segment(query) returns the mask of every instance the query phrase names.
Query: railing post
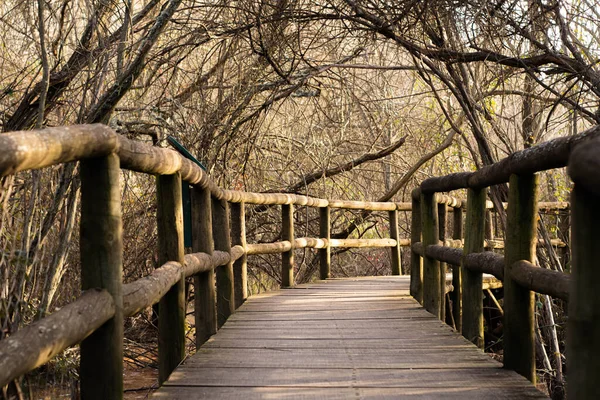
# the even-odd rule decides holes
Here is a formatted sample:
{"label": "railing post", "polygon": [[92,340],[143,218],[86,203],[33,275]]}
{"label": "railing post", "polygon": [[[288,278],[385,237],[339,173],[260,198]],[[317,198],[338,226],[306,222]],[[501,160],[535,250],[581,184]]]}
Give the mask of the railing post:
{"label": "railing post", "polygon": [[[471,271],[461,266],[462,272],[462,335],[482,349],[484,345],[483,318],[483,304],[482,273]],[[467,194],[467,206],[465,228],[465,234],[464,255],[472,253],[484,252],[485,213],[486,193],[485,189],[468,189]]]}
{"label": "railing post", "polygon": [[[170,175],[162,175],[157,177],[157,214],[158,236],[158,261],[160,266],[169,261],[176,261],[184,265],[183,209],[182,204],[182,187],[180,173]],[[173,370],[178,366],[185,356],[185,281],[183,276],[163,297],[159,303],[159,383],[161,384],[166,381]]]}
{"label": "railing post", "polygon": [[[215,270],[205,271],[194,276],[194,296],[195,300],[194,305],[196,340],[196,347],[197,349],[209,339],[213,335],[217,332]],[[201,252],[212,255],[214,245],[212,227],[211,195],[209,189],[194,186],[192,193],[192,248],[193,252]]]}
{"label": "railing post", "polygon": [[[443,298],[440,294],[440,262],[424,254],[423,261],[423,305],[427,311],[441,319],[441,311],[443,307]],[[438,221],[438,214],[436,198],[436,193],[421,194],[421,218],[423,251],[425,252],[428,245],[437,245],[439,232]]]}
{"label": "railing post", "polygon": [[109,156],[81,161],[81,220],[80,241],[82,289],[99,288],[105,289],[112,295],[115,306],[115,315],[81,343],[80,377],[81,381],[81,398],[86,399],[119,399],[123,397],[123,315],[122,292],[122,228],[119,179],[120,175],[119,157],[112,153]]}
{"label": "railing post", "polygon": [[423,304],[423,266],[422,257],[414,251],[412,246],[416,243],[421,241],[421,221],[420,198],[420,189],[416,188],[411,194],[412,203],[411,210],[411,253],[410,292],[411,296],[417,300],[421,304]]}
{"label": "railing post", "polygon": [[[239,203],[230,203],[231,221],[231,234],[232,246],[239,245],[246,248],[246,236],[245,213],[245,204],[243,201]],[[235,301],[235,309],[239,308],[247,299],[247,257],[245,253],[233,264],[234,274],[234,285],[235,291],[234,295]]]}
{"label": "railing post", "polygon": [[319,207],[320,235],[321,238],[327,241],[326,247],[318,250],[319,254],[320,262],[320,279],[325,280],[330,278],[331,270],[331,249],[329,244],[331,231],[330,226],[330,210],[329,206],[325,207]]}
{"label": "railing post", "polygon": [[[462,271],[460,265],[452,265],[452,282],[453,286],[452,299],[452,308],[455,325],[455,327],[458,332],[462,332]],[[462,207],[455,207],[453,210],[453,239],[458,240],[463,239],[463,211]]]}
{"label": "railing post", "polygon": [[[217,321],[220,329],[235,309],[233,262],[227,264],[216,268],[217,302]],[[223,251],[229,253],[231,252],[231,247],[229,223],[229,206],[227,201],[223,200],[219,200],[213,197],[212,202],[213,229],[214,245],[215,250]]]}
{"label": "railing post", "polygon": [[[598,371],[600,371],[600,360],[598,356],[600,352],[600,297],[598,293],[598,282],[600,282],[600,269],[598,265],[600,258],[600,207],[600,192],[597,183],[595,193],[584,187],[572,173],[570,161],[569,172],[573,178],[575,184],[571,197],[571,219],[572,223],[571,236],[572,257],[571,262],[571,285],[569,291],[567,348],[568,380],[568,398],[573,399],[595,399],[600,398],[600,388],[598,380]],[[587,162],[585,166],[581,165],[584,174],[597,174],[596,166],[592,168],[592,162]],[[597,153],[590,152],[590,157],[597,157]]]}
{"label": "railing post", "polygon": [[391,271],[392,275],[402,275],[401,258],[401,250],[399,233],[398,226],[398,214],[397,210],[392,210],[387,214],[389,215],[390,237],[396,241],[396,246],[391,247]]}
{"label": "railing post", "polygon": [[294,220],[293,218],[294,208],[293,204],[284,204],[282,207],[282,240],[292,242],[292,247],[289,251],[282,253],[282,278],[281,287],[284,288],[294,286],[294,250],[293,246],[294,242]]}
{"label": "railing post", "polygon": [[535,257],[537,214],[537,175],[516,175],[510,176],[509,189],[508,214],[505,248],[505,268],[503,285],[504,289],[504,368],[515,370],[535,384],[535,365],[534,296],[533,292],[518,285],[511,277],[512,266],[516,261],[525,260],[534,263]]}
{"label": "railing post", "polygon": [[[446,288],[447,282],[446,278],[447,270],[447,264],[444,262],[440,262],[440,294],[442,301],[440,312],[440,319],[445,322],[446,318],[446,306],[445,302],[446,296]],[[443,242],[446,238],[447,218],[447,206],[444,202],[443,204],[437,204],[438,218],[438,240]]]}

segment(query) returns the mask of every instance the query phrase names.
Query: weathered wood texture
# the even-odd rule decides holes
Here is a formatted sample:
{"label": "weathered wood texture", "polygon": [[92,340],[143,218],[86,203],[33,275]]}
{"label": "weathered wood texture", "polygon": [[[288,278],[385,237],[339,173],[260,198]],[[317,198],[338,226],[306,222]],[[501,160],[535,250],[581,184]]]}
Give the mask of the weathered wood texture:
{"label": "weathered wood texture", "polygon": [[[482,273],[465,268],[462,269],[462,333],[464,337],[471,341],[480,348],[484,347],[483,311]],[[465,243],[464,254],[479,253],[484,251],[485,212],[485,205],[486,193],[485,189],[468,189],[467,210],[465,229]]]}
{"label": "weathered wood texture", "polygon": [[423,266],[421,254],[417,254],[413,247],[417,243],[421,243],[421,220],[420,199],[417,195],[418,189],[416,189],[411,193],[412,201],[411,226],[411,266],[410,277],[411,275],[410,293],[419,303],[423,304],[423,294],[422,290],[423,280]]}
{"label": "weathered wood texture", "polygon": [[[185,291],[185,285],[183,269],[179,269],[176,282],[159,301],[159,336],[158,340],[159,354],[159,383],[164,382],[175,368],[185,358],[185,316],[186,312]],[[157,216],[158,238],[158,256],[159,266],[173,260],[182,266],[184,260],[183,214],[182,199],[182,183],[179,172],[172,175],[165,175],[157,177]]]}
{"label": "weathered wood texture", "polygon": [[282,205],[282,239],[290,244],[290,249],[282,253],[281,288],[294,286],[294,250],[292,244],[294,240],[294,205]]}
{"label": "weathered wood texture", "polygon": [[[230,203],[231,225],[231,243],[233,246],[238,245],[245,248],[246,244],[245,204],[244,201],[240,203]],[[235,309],[239,308],[247,299],[247,257],[245,253],[233,263],[234,276],[235,302]]]}
{"label": "weathered wood texture", "polygon": [[502,369],[500,365],[426,311],[409,294],[409,277],[390,277],[332,279],[316,284],[300,285],[295,289],[267,293],[251,297],[228,321],[218,333],[176,371],[165,385],[154,394],[155,398],[267,399],[298,398],[349,399],[429,398],[477,399],[546,398],[525,379],[514,372]]}
{"label": "weathered wood texture", "polygon": [[[462,271],[459,263],[451,263],[452,273],[452,284],[454,289],[451,295],[453,317],[455,323],[455,327],[458,332],[462,332]],[[462,240],[464,236],[463,229],[463,212],[462,208],[455,208],[453,215],[453,230],[452,239],[457,240]]]}
{"label": "weathered wood texture", "polygon": [[[482,188],[493,185],[508,182],[512,174],[528,175],[540,171],[567,166],[572,149],[598,148],[588,145],[600,137],[600,126],[596,126],[580,134],[555,139],[521,151],[516,152],[498,162],[470,173],[460,173],[452,174],[442,177],[429,178],[422,182],[421,189],[423,193],[445,192],[463,188]],[[593,159],[596,155],[595,150],[590,150],[590,158]],[[589,169],[589,166],[585,166],[585,162],[581,162],[583,169]],[[592,174],[584,174],[590,179],[595,179]]]}
{"label": "weathered wood texture", "polygon": [[395,210],[388,212],[388,217],[390,234],[390,238],[394,240],[396,243],[395,247],[391,247],[391,271],[392,275],[402,275],[401,258],[401,250],[399,233],[398,224],[398,212]]}
{"label": "weathered wood texture", "polygon": [[510,179],[509,202],[505,248],[504,301],[504,363],[505,367],[516,371],[535,383],[535,368],[534,295],[531,290],[522,286],[512,278],[512,269],[515,262],[522,260],[534,262],[537,219],[537,175],[512,175]]}
{"label": "weathered wood texture", "polygon": [[[331,252],[330,247],[327,245],[319,250],[319,260],[320,266],[319,271],[320,279],[324,280],[330,278],[331,272]],[[319,210],[319,219],[320,237],[328,242],[329,242],[331,233],[330,210],[330,207],[320,207]]]}
{"label": "weathered wood texture", "polygon": [[[89,159],[81,163],[81,226],[80,233],[81,283],[83,291],[94,288],[106,289],[113,296],[114,316],[95,331],[81,343],[81,360],[80,364],[81,396],[86,399],[122,398],[123,389],[123,317],[122,282],[122,229],[119,176],[120,178],[119,160],[116,155],[112,154],[107,156]],[[97,370],[105,371],[102,375],[98,375]]]}
{"label": "weathered wood texture", "polygon": [[[441,316],[441,311],[444,306],[444,299],[440,292],[441,279],[440,274],[440,262],[437,260],[424,254],[423,261],[423,306],[430,312],[440,318]],[[437,203],[435,199],[435,194],[422,194],[420,199],[422,242],[424,247],[438,244],[438,237],[439,233],[438,222],[438,214]]]}
{"label": "weathered wood texture", "polygon": [[[446,238],[447,224],[448,215],[447,210],[447,205],[438,203],[437,209],[438,213],[438,236],[439,240],[443,242]],[[444,279],[440,279],[440,295],[444,303],[441,307],[440,312],[440,319],[444,322],[446,319],[446,305],[445,303],[447,290],[446,292],[447,285]],[[440,267],[440,276],[445,277],[447,270],[447,263],[438,259]]]}
{"label": "weathered wood texture", "polygon": [[[194,308],[196,335],[196,344],[197,348],[207,341],[210,337],[217,332],[216,303],[216,291],[215,274],[213,268],[194,276],[194,289],[195,295]],[[200,252],[212,255],[214,247],[214,243],[212,229],[211,195],[208,189],[197,187],[192,188],[192,247],[193,251]]]}
{"label": "weathered wood texture", "polygon": [[[574,399],[587,399],[600,398],[600,386],[598,382],[598,374],[600,370],[600,298],[598,292],[598,282],[600,282],[600,271],[598,264],[600,257],[600,232],[598,228],[600,221],[600,210],[598,206],[600,199],[597,191],[592,191],[581,181],[575,180],[575,187],[572,193],[572,264],[571,271],[572,277],[569,310],[567,345],[568,359],[568,397]],[[598,170],[594,170],[593,174],[598,174]]]}
{"label": "weathered wood texture", "polygon": [[[226,264],[217,268],[216,269],[217,305],[217,319],[218,327],[221,327],[229,317],[235,311],[235,297],[233,263],[229,262]],[[214,249],[229,253],[231,249],[230,232],[230,224],[229,205],[227,201],[212,198],[212,224],[214,243]]]}
{"label": "weathered wood texture", "polygon": [[91,289],[84,292],[79,299],[63,307],[49,316],[22,328],[12,335],[0,341],[0,387],[4,387],[11,381],[44,364],[65,349],[80,342],[114,316],[115,312],[113,297],[105,290]]}

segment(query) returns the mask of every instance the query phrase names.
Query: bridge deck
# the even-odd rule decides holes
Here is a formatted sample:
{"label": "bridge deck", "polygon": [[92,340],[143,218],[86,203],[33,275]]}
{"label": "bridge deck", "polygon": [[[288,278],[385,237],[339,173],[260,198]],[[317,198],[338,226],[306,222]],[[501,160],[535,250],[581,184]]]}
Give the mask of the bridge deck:
{"label": "bridge deck", "polygon": [[154,396],[158,398],[203,399],[286,399],[295,398],[360,399],[409,398],[504,399],[547,398],[527,381],[514,372],[503,370],[499,364],[431,315],[409,296],[409,277],[370,277],[326,281],[251,297],[228,321],[216,335],[174,372],[168,381]]}

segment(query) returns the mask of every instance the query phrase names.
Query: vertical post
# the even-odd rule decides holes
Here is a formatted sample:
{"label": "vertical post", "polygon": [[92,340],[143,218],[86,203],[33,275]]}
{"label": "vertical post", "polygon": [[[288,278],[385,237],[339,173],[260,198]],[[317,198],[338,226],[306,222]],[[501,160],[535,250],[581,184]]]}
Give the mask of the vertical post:
{"label": "vertical post", "polygon": [[[213,335],[217,332],[216,303],[215,274],[214,269],[194,275],[195,316],[196,346],[197,349],[209,339]],[[192,250],[195,252],[201,252],[212,255],[214,245],[212,227],[211,195],[208,189],[195,186],[192,192]]]}
{"label": "vertical post", "polygon": [[[217,318],[218,328],[222,327],[228,318],[234,311],[235,304],[234,293],[234,283],[233,262],[227,264],[216,268],[217,306]],[[229,208],[228,201],[212,198],[212,206],[214,249],[230,253],[231,247],[229,224]]]}
{"label": "vertical post", "polygon": [[[158,261],[160,266],[169,261],[176,261],[184,265],[184,247],[183,224],[182,189],[180,173],[171,175],[162,175],[157,177],[157,212],[158,234]],[[159,303],[159,383],[161,384],[166,381],[173,370],[178,366],[185,356],[185,281],[182,273],[179,281],[163,296]]]}
{"label": "vertical post", "polygon": [[83,399],[120,399],[123,395],[123,316],[122,293],[122,227],[119,180],[120,172],[119,157],[112,154],[105,157],[90,159],[81,161],[81,218],[80,241],[82,289],[105,288],[113,297],[115,308],[115,315],[81,343],[80,377],[81,381],[81,394]]}
{"label": "vertical post", "polygon": [[[600,296],[598,296],[598,282],[600,282],[600,270],[597,265],[600,258],[600,232],[598,228],[600,224],[600,197],[576,181],[571,197],[572,243],[572,261],[567,343],[568,383],[568,397],[574,399],[587,399],[600,398],[600,387],[598,383],[598,371],[600,371],[600,359],[598,355],[600,351]],[[589,169],[587,173],[596,173]]]}
{"label": "vertical post", "polygon": [[[458,332],[462,332],[462,273],[460,265],[452,265],[452,280],[454,289],[452,293],[452,309],[455,323],[455,327]],[[463,210],[460,206],[453,209],[453,239],[458,240],[463,239]]]}
{"label": "vertical post", "polygon": [[[483,302],[482,273],[471,271],[461,266],[462,270],[462,335],[482,349],[484,345],[483,318]],[[485,189],[468,189],[467,194],[467,207],[465,229],[465,236],[464,255],[472,253],[484,252],[485,218],[485,213],[486,193]]]}
{"label": "vertical post", "polygon": [[[424,254],[423,261],[423,305],[427,311],[441,319],[441,311],[443,307],[443,298],[440,294],[440,262]],[[423,250],[425,253],[428,245],[437,245],[439,232],[438,221],[438,214],[436,198],[436,193],[421,194],[421,217]]]}
{"label": "vertical post", "polygon": [[294,250],[293,246],[294,242],[294,222],[293,218],[294,208],[293,204],[284,204],[282,207],[282,240],[288,241],[292,244],[292,248],[289,251],[282,253],[282,278],[281,287],[284,288],[294,286]]}
{"label": "vertical post", "polygon": [[494,230],[495,232],[494,225],[493,214],[492,210],[486,210],[485,223],[485,239],[487,239],[491,240],[495,239]]}
{"label": "vertical post", "polygon": [[[238,245],[246,248],[246,236],[245,213],[245,204],[243,201],[240,203],[230,203],[231,221],[231,238],[233,246]],[[235,291],[234,295],[235,301],[235,309],[239,308],[247,299],[247,257],[245,253],[233,264],[234,276],[234,287]]]}
{"label": "vertical post", "polygon": [[415,243],[421,242],[421,221],[420,198],[420,189],[417,188],[412,191],[411,196],[412,201],[411,212],[411,265],[410,292],[411,296],[420,303],[423,304],[423,268],[422,257],[413,250]]}
{"label": "vertical post", "polygon": [[518,285],[511,277],[512,266],[516,261],[523,260],[534,262],[535,258],[537,214],[537,189],[538,181],[536,175],[511,175],[509,185],[508,216],[505,249],[504,296],[504,368],[515,370],[535,384],[535,349],[534,316],[534,294],[529,290]]}
{"label": "vertical post", "polygon": [[[440,312],[440,319],[445,322],[446,318],[446,307],[445,303],[446,295],[446,288],[447,282],[446,278],[447,270],[447,264],[444,262],[440,262],[440,294],[442,301]],[[444,202],[444,204],[437,204],[438,218],[438,227],[439,231],[438,236],[438,240],[443,242],[446,238],[447,218],[447,206]]]}
{"label": "vertical post", "polygon": [[320,279],[325,280],[330,278],[331,258],[331,249],[329,244],[331,231],[330,226],[330,210],[329,206],[325,207],[319,207],[320,227],[320,237],[327,241],[326,247],[322,249],[319,249],[320,267]]}
{"label": "vertical post", "polygon": [[399,233],[398,226],[398,214],[397,210],[389,211],[390,237],[396,241],[396,246],[391,247],[391,271],[392,275],[402,275],[401,260],[401,250]]}

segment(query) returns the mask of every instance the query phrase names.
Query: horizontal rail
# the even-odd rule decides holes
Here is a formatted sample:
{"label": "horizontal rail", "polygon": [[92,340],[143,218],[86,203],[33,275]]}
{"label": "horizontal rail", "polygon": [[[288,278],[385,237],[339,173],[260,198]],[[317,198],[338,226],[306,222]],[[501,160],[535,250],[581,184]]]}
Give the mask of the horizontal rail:
{"label": "horizontal rail", "polygon": [[[492,275],[501,281],[504,280],[504,271],[505,261],[503,256],[492,252],[472,253],[463,257],[463,250],[461,249],[437,245],[429,245],[423,253],[423,246],[421,242],[416,242],[412,247],[413,251],[419,255],[433,258],[439,261],[454,265],[462,265],[466,268],[473,271]],[[526,261],[522,260],[512,265],[511,274],[512,278],[525,288],[540,293],[545,294],[568,301],[569,297],[569,293],[570,275],[560,272],[538,267]]]}
{"label": "horizontal rail", "polygon": [[[585,143],[600,137],[600,125],[578,135],[558,138],[512,154],[500,161],[491,165],[483,167],[475,172],[457,173],[439,177],[430,178],[423,181],[421,187],[422,193],[447,192],[459,189],[470,188],[478,189],[507,182],[512,174],[532,174],[536,172],[567,166],[571,152],[576,147],[585,148]],[[595,181],[594,185],[600,185],[590,172],[589,166],[584,161],[580,162],[581,168],[575,166],[575,170],[582,171],[582,174]],[[589,159],[597,158],[597,153],[589,152]]]}
{"label": "horizontal rail", "polygon": [[6,385],[14,379],[44,364],[65,349],[79,343],[115,315],[115,307],[112,296],[105,290],[90,289],[86,291],[76,300],[50,315],[29,325],[24,327],[0,342],[0,388]]}

